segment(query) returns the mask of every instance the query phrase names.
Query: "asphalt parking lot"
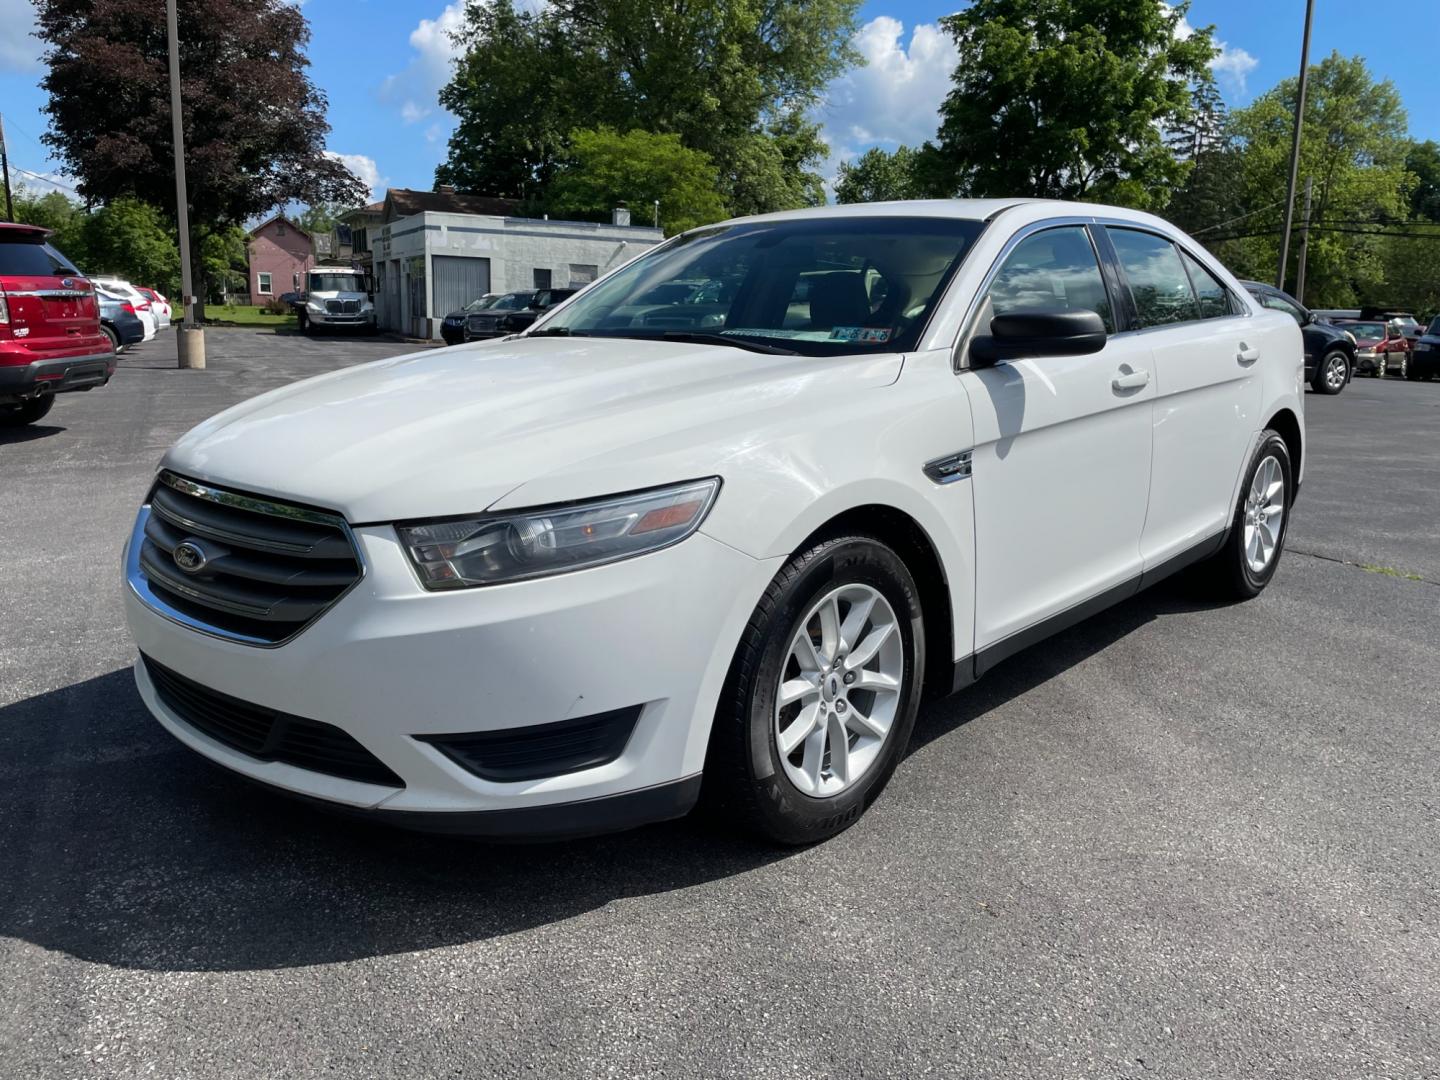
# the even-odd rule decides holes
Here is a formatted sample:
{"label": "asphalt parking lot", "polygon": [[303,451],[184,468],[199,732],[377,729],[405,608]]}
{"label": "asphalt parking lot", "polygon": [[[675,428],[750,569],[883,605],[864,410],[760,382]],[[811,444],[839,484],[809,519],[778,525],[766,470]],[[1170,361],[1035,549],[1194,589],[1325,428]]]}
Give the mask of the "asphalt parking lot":
{"label": "asphalt parking lot", "polygon": [[134,691],[117,587],[119,550],[161,452],[187,428],[225,405],[302,376],[406,350],[395,342],[227,331],[208,334],[209,371],[177,372],[169,337],[127,356],[110,388],[65,397],[39,427],[0,437],[0,1075],[7,1078],[396,1076],[535,1077],[1440,1077],[1440,383],[1357,381],[1338,398],[1306,397],[1312,451],[1284,562],[1272,587],[1252,604],[1219,607],[1168,583],[1007,662],[969,691],[923,711],[910,755],[873,811],[836,841],[805,851],[770,850],[695,821],[560,846],[499,848],[398,833],[331,819],[259,791],[191,757],[146,716]]}

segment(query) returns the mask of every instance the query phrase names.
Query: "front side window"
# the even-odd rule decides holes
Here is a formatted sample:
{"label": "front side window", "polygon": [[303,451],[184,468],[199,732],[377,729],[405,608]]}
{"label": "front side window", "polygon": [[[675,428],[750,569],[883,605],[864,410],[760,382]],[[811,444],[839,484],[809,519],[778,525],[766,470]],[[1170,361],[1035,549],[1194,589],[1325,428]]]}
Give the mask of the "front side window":
{"label": "front side window", "polygon": [[1129,283],[1137,311],[1137,329],[1195,320],[1199,317],[1199,309],[1194,292],[1178,251],[1169,240],[1154,234],[1125,228],[1109,228],[1108,232]]}
{"label": "front side window", "polygon": [[730,340],[740,348],[775,348],[812,356],[904,351],[914,348],[944,287],[984,226],[981,222],[949,218],[871,217],[829,217],[722,225],[690,232],[644,255],[586,291],[536,332],[655,339],[671,334]]}
{"label": "front side window", "polygon": [[1305,322],[1303,314],[1296,305],[1292,304],[1285,298],[1272,293],[1265,293],[1260,296],[1262,305],[1266,308],[1283,312],[1291,316],[1298,324],[1303,326]]}
{"label": "front side window", "polygon": [[261,272],[257,274],[258,282],[258,292],[263,295],[269,295],[272,291],[272,275],[267,272]]}
{"label": "front side window", "polygon": [[1086,228],[1077,225],[1053,228],[1035,234],[1020,242],[1010,254],[993,282],[988,296],[992,315],[1044,310],[1090,310],[1100,315],[1108,332],[1115,332],[1113,313],[1094,249]]}

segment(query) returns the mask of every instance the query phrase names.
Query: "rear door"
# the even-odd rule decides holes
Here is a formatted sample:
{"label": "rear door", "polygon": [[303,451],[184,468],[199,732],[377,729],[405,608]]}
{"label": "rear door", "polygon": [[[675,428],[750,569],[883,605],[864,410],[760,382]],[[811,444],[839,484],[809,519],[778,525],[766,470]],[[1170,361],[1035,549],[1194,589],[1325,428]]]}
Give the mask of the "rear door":
{"label": "rear door", "polygon": [[1116,334],[1115,303],[1099,264],[1090,229],[1083,224],[1061,223],[1026,232],[1005,255],[979,310],[976,327],[988,327],[994,314],[1039,309],[1095,310],[1112,332],[1103,351],[1089,355],[1022,359],[960,373],[971,405],[974,430],[972,473],[976,545],[976,644],[984,666],[1024,645],[1031,631],[1117,589],[1133,589],[1142,569],[1139,548],[1150,478],[1153,385],[1149,345],[1136,334]]}
{"label": "rear door", "polygon": [[1266,336],[1237,297],[1197,259],[1160,234],[1141,228],[1110,226],[1106,230],[1133,301],[1136,337],[1147,342],[1153,355],[1157,396],[1154,415],[1153,460],[1149,505],[1140,546],[1146,570],[1152,570],[1174,557],[1193,553],[1202,542],[1216,537],[1228,525],[1237,479],[1260,421],[1261,391],[1258,366]]}
{"label": "rear door", "polygon": [[10,315],[10,334],[21,345],[47,357],[66,357],[103,351],[99,327],[99,312],[91,285],[63,255],[37,236],[0,239],[0,287],[5,291]]}

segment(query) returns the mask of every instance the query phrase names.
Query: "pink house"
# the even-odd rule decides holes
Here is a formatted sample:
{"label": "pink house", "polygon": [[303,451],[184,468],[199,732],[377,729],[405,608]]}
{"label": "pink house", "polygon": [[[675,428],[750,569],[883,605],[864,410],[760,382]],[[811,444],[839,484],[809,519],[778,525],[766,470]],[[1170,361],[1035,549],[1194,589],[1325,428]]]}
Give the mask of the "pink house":
{"label": "pink house", "polygon": [[271,298],[291,291],[303,291],[305,274],[316,263],[311,235],[281,215],[276,215],[250,231],[248,240],[249,286],[251,303],[261,305]]}

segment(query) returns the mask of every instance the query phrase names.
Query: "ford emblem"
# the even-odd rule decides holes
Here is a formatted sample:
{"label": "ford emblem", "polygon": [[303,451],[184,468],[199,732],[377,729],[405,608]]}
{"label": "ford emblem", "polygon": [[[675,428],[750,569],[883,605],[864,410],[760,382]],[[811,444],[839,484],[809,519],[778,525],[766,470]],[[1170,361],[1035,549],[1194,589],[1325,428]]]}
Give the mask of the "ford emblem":
{"label": "ford emblem", "polygon": [[74,288],[73,287],[75,283],[73,278],[62,278],[61,286],[66,289]]}
{"label": "ford emblem", "polygon": [[182,572],[193,575],[203,570],[208,563],[209,557],[205,550],[196,542],[192,540],[186,540],[178,545],[174,550],[172,558],[176,565]]}

